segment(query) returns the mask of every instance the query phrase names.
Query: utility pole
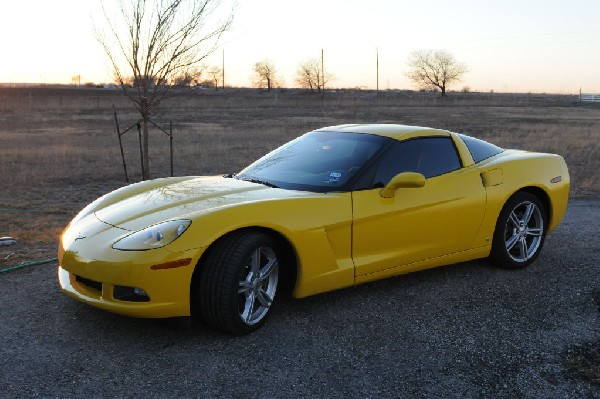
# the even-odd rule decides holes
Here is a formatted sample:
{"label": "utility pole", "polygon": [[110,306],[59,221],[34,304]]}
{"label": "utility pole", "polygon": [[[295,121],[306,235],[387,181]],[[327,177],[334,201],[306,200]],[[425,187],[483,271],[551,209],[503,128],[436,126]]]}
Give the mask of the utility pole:
{"label": "utility pole", "polygon": [[324,51],[322,48],[321,55],[321,66],[322,84],[322,94],[324,94],[325,88],[324,68]]}
{"label": "utility pole", "polygon": [[225,59],[224,50],[223,48],[222,55],[222,89],[226,88],[225,87]]}
{"label": "utility pole", "polygon": [[376,47],[376,90],[379,91],[379,56],[378,47]]}

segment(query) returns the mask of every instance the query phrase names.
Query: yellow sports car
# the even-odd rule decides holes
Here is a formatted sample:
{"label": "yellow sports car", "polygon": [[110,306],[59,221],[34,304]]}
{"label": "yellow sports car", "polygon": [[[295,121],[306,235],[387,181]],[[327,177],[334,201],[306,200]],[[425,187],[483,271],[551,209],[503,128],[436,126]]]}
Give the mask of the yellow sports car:
{"label": "yellow sports car", "polygon": [[472,137],[443,130],[401,125],[343,125],[319,129],[302,135],[251,164],[238,174],[212,177],[180,177],[151,180],[123,187],[92,202],[71,221],[61,236],[59,252],[59,279],[63,292],[83,302],[113,312],[138,317],[165,318],[196,315],[215,328],[238,335],[251,332],[263,324],[279,293],[286,288],[299,298],[404,273],[486,257],[499,266],[517,268],[531,264],[541,252],[545,237],[561,222],[567,207],[570,182],[567,167],[562,156],[504,149]]}

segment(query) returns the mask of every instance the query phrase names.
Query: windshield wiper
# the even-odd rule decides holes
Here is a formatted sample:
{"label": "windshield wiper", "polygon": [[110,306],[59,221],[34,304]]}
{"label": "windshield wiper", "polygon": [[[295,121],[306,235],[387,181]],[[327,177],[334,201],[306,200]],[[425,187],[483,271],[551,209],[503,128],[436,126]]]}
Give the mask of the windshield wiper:
{"label": "windshield wiper", "polygon": [[268,187],[275,188],[279,188],[278,186],[269,182],[258,179],[240,179],[242,180],[250,182],[264,185]]}

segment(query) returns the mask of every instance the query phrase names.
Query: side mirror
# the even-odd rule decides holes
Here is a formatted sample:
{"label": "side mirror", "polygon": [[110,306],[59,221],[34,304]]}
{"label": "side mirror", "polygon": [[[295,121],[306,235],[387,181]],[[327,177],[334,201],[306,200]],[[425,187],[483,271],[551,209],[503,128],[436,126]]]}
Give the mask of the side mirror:
{"label": "side mirror", "polygon": [[425,184],[425,178],[423,174],[412,172],[404,172],[398,174],[392,178],[388,184],[382,189],[380,193],[381,197],[386,198],[391,198],[395,195],[395,191],[400,188],[414,188],[423,187]]}

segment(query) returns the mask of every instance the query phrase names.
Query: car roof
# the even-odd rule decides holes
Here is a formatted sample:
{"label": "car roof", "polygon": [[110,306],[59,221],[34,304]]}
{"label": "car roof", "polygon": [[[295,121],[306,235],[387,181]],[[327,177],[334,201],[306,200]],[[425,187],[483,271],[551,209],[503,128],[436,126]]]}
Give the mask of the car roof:
{"label": "car roof", "polygon": [[445,130],[416,126],[393,124],[345,124],[343,125],[331,126],[318,129],[316,131],[340,132],[359,133],[370,134],[384,136],[400,140],[414,137],[425,136],[451,136],[450,132]]}

